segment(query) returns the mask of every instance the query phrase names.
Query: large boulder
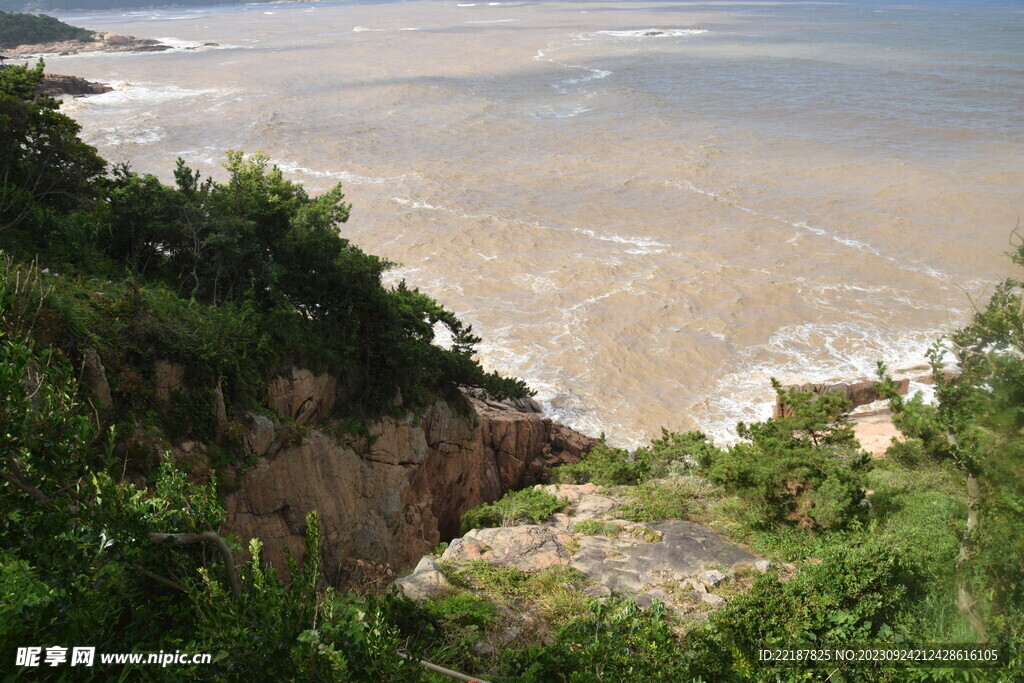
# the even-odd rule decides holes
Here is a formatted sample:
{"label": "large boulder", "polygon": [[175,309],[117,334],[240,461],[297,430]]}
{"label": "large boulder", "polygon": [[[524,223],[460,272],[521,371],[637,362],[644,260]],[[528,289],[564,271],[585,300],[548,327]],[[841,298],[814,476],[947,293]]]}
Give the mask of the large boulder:
{"label": "large boulder", "polygon": [[434,560],[425,556],[419,562],[411,574],[396,581],[395,585],[411,599],[419,601],[429,599],[448,592],[452,587],[442,573]]}

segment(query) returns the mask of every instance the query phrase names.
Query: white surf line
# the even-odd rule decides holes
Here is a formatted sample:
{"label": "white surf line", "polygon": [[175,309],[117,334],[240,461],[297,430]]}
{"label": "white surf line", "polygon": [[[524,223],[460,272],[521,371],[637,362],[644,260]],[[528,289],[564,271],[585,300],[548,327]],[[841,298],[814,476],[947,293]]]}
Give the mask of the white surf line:
{"label": "white surf line", "polygon": [[[565,63],[547,56],[548,54],[574,46],[588,39],[579,34],[573,34],[571,42],[567,44],[559,45],[550,42],[546,48],[538,49],[533,59],[537,61],[545,61],[569,69],[575,69],[589,72],[589,76],[578,79],[570,79],[565,82],[569,85],[577,85],[594,80],[599,80],[610,76],[613,72],[605,70],[591,68],[583,65]],[[568,89],[559,85],[562,81],[550,84],[562,93],[567,93]],[[586,94],[590,91],[582,91]]]}
{"label": "white surf line", "polygon": [[812,234],[829,239],[846,247],[890,261],[905,270],[924,273],[936,279],[948,281],[951,277],[927,265],[914,265],[883,253],[873,246],[869,244],[855,239],[845,238],[826,229],[811,225],[804,221],[793,221],[784,217],[758,211],[742,205],[711,191],[699,188],[689,182],[671,181],[663,181],[667,186],[690,191],[754,216],[769,219]]}
{"label": "white surf line", "polygon": [[580,234],[594,240],[635,247],[624,253],[638,255],[662,253],[672,245],[656,241],[651,236],[637,236],[627,237],[614,233],[601,233],[592,229],[573,226],[553,226],[534,221],[524,220],[508,216],[503,216],[485,213],[471,214],[448,206],[436,205],[409,197],[391,196],[390,201],[412,209],[446,212],[468,220],[488,220],[522,226],[554,231]]}

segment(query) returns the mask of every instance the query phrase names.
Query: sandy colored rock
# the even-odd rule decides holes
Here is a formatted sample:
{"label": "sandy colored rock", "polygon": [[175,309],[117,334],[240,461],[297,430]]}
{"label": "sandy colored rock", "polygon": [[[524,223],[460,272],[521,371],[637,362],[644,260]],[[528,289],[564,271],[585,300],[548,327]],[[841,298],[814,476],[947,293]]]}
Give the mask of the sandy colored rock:
{"label": "sandy colored rock", "polygon": [[717,570],[710,570],[700,573],[696,578],[703,583],[709,588],[713,588],[726,581],[727,577],[721,572]]}
{"label": "sandy colored rock", "polygon": [[856,416],[852,418],[855,435],[863,448],[876,458],[883,457],[894,439],[902,442],[905,438],[894,425],[890,414],[886,411],[862,417]]}
{"label": "sandy colored rock", "polygon": [[462,537],[453,541],[442,556],[442,560],[457,561],[469,561],[480,560],[497,565],[514,567],[526,572],[538,571],[557,564],[567,564],[570,558],[567,545],[572,538],[569,534],[544,526],[530,525],[472,530]]}
{"label": "sandy colored rock", "polygon": [[557,484],[545,485],[537,485],[536,488],[556,496],[562,499],[570,506],[576,506],[586,496],[593,494],[597,490],[597,486],[592,483],[578,485]]}
{"label": "sandy colored rock", "polygon": [[228,422],[225,399],[223,393],[221,380],[218,378],[217,382],[214,389],[214,400],[215,439],[219,442],[225,437],[228,431]]}
{"label": "sandy colored rock", "polygon": [[154,365],[153,381],[156,398],[165,408],[169,406],[174,392],[182,388],[184,377],[184,366],[164,361],[157,361]]}
{"label": "sandy colored rock", "polygon": [[249,453],[259,456],[267,455],[276,436],[276,432],[273,421],[265,416],[251,413],[246,416],[249,422],[244,438],[245,444]]}
{"label": "sandy colored rock", "polygon": [[726,599],[720,596],[710,593],[703,593],[701,596],[702,601],[713,608],[719,608],[724,607],[727,603]]}

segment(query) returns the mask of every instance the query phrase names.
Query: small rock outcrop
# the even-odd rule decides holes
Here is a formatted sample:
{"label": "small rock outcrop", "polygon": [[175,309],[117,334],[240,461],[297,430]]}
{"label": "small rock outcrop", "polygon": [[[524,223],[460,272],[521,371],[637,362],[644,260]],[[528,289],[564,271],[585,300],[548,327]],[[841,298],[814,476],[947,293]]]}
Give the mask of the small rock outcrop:
{"label": "small rock outcrop", "polygon": [[91,348],[86,348],[83,355],[83,380],[90,393],[95,399],[98,405],[104,408],[112,407],[112,398],[105,368],[97,352]]}
{"label": "small rock outcrop", "polygon": [[442,556],[442,560],[465,561],[481,560],[494,564],[514,567],[523,571],[537,571],[556,564],[567,564],[570,560],[568,545],[572,538],[569,534],[545,526],[529,525],[525,526],[505,527],[473,530],[451,543]]}
{"label": "small rock outcrop", "polygon": [[89,81],[81,77],[53,74],[45,74],[39,89],[40,94],[59,95],[65,94],[75,96],[82,96],[110,92],[114,89],[104,84]]}
{"label": "small rock outcrop", "polygon": [[169,406],[174,393],[183,387],[185,369],[183,365],[158,360],[154,365],[153,376],[153,384],[156,397],[159,403],[165,407]]}
{"label": "small rock outcrop", "polygon": [[73,95],[77,96],[86,95],[97,95],[115,90],[111,86],[86,80],[77,76],[62,76],[58,74],[47,74],[43,77],[43,81],[39,88],[39,92],[48,95]]}
{"label": "small rock outcrop", "polygon": [[423,600],[442,595],[451,589],[451,585],[444,576],[435,561],[429,557],[423,557],[410,575],[396,580],[395,585],[413,600]]}
{"label": "small rock outcrop", "polygon": [[[852,382],[826,383],[811,383],[800,385],[792,385],[787,388],[803,392],[810,392],[820,395],[836,393],[843,395],[851,403],[853,408],[879,401],[883,398],[877,389],[874,381],[866,379],[859,379]],[[777,398],[773,413],[773,417],[777,419],[793,415],[792,410]],[[906,395],[909,389],[910,378],[895,381],[898,395]]]}

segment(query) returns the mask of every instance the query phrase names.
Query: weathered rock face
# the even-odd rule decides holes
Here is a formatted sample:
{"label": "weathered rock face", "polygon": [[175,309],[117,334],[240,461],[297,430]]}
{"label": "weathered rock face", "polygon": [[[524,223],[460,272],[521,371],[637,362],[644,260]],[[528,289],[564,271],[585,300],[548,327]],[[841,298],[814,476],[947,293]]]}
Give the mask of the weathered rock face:
{"label": "weathered rock face", "polygon": [[292,418],[302,424],[315,424],[328,415],[334,409],[338,384],[337,378],[330,373],[316,374],[306,368],[292,367],[271,380],[267,389],[267,400],[270,408],[282,416]]}
{"label": "weathered rock face", "polygon": [[[244,440],[261,460],[241,478],[238,489],[227,497],[227,530],[244,540],[256,536],[265,542],[267,560],[283,571],[283,547],[287,547],[301,558],[306,512],[319,511],[325,571],[335,584],[345,580],[339,573],[352,560],[365,560],[407,570],[442,539],[456,535],[462,514],[472,507],[498,499],[507,491],[542,482],[547,464],[578,462],[580,452],[597,443],[539,415],[514,411],[499,404],[475,403],[476,411],[464,415],[440,401],[417,417],[383,419],[372,427],[368,437],[343,441],[312,428],[298,445],[282,444],[269,418],[253,418]],[[291,416],[299,394],[284,392],[278,405]]]}
{"label": "weathered rock face", "polygon": [[184,366],[164,361],[158,361],[154,364],[153,377],[153,384],[156,397],[159,403],[164,407],[169,406],[174,392],[182,388],[185,372]]}
{"label": "weathered rock face", "polygon": [[109,409],[112,405],[112,399],[104,365],[95,350],[91,348],[86,348],[83,355],[83,380],[90,393],[101,407]]}
{"label": "weathered rock face", "polygon": [[[593,484],[538,487],[564,499],[568,506],[564,513],[555,514],[542,525],[524,525],[472,530],[451,542],[441,558],[456,565],[479,561],[532,573],[558,565],[570,565],[593,583],[583,591],[598,600],[611,595],[635,598],[638,605],[650,605],[655,597],[679,613],[703,612],[725,606],[727,599],[715,593],[724,588],[736,589],[752,582],[751,575],[770,572],[773,566],[705,526],[684,520],[663,521],[650,526],[614,518],[615,510],[626,499],[597,493]],[[424,557],[411,575],[395,582],[412,599],[421,600],[449,590],[433,557]],[[588,520],[600,520],[604,528],[595,536],[576,524]],[[608,532],[617,526],[618,534]]]}
{"label": "weathered rock face", "polygon": [[467,561],[480,560],[503,566],[511,566],[523,571],[538,571],[556,564],[568,564],[570,560],[568,545],[573,538],[570,534],[545,526],[527,525],[521,526],[472,530],[452,543],[444,552],[442,559],[446,560]]}

